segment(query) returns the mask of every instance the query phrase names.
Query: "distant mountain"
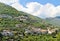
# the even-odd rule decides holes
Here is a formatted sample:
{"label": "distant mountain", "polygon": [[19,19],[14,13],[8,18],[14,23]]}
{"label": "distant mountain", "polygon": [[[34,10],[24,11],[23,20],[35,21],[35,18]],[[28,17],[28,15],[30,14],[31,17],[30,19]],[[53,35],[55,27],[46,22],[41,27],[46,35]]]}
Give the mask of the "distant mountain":
{"label": "distant mountain", "polygon": [[60,16],[56,16],[55,18],[59,18],[60,20]]}
{"label": "distant mountain", "polygon": [[57,16],[53,18],[46,18],[46,22],[47,22],[54,25],[55,26],[60,26],[60,16]]}

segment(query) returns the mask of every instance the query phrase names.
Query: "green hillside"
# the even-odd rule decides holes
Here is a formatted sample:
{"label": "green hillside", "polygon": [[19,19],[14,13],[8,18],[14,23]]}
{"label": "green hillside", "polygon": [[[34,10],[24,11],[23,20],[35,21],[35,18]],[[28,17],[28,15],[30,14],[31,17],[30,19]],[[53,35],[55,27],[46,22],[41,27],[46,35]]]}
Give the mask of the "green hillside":
{"label": "green hillside", "polygon": [[[54,27],[54,26],[49,23],[45,22],[46,21],[40,18],[29,14],[25,12],[19,11],[18,11],[14,8],[8,5],[1,3],[0,4],[0,41],[60,41],[60,33],[58,33],[59,31],[60,30]],[[51,33],[47,33],[49,32],[48,29],[51,31],[53,32]]]}
{"label": "green hillside", "polygon": [[[6,27],[7,28],[7,27],[15,27],[16,24],[22,24],[26,26],[23,26],[23,27],[31,25],[38,27],[42,26],[42,25],[45,26],[45,24],[44,25],[42,19],[35,16],[32,16],[33,15],[27,14],[28,13],[22,12],[22,11],[18,11],[15,9],[7,5],[0,3],[0,27]],[[27,17],[27,19],[26,20],[22,20],[23,21],[19,20],[20,18],[19,17],[23,16],[23,17]],[[17,17],[18,17],[18,18]],[[16,19],[15,19],[16,18]],[[23,19],[23,18],[22,19]]]}

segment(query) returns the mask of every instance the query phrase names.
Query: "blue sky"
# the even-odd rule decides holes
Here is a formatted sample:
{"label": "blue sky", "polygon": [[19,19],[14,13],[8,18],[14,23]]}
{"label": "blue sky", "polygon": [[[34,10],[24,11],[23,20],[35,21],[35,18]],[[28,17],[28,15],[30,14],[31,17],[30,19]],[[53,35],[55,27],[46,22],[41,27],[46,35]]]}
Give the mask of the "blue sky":
{"label": "blue sky", "polygon": [[44,5],[45,4],[50,3],[56,6],[60,5],[60,0],[20,0],[20,3],[24,6],[27,4],[25,3],[33,2],[37,2]]}

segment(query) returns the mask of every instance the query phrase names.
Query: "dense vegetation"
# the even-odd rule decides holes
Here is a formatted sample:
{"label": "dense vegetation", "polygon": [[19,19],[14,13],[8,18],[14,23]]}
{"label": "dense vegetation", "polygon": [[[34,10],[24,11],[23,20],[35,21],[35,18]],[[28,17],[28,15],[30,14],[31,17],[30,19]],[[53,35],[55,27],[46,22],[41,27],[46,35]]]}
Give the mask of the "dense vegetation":
{"label": "dense vegetation", "polygon": [[[48,24],[42,19],[35,16],[33,16],[24,12],[21,11],[17,11],[17,10],[9,6],[2,3],[0,3],[0,41],[60,41],[60,34],[59,31],[58,32],[57,31],[55,33],[52,34],[46,34],[45,33],[43,34],[42,33],[40,34],[40,33],[34,32],[35,29],[37,29],[38,30],[38,27],[39,29],[41,28],[41,29],[47,29],[47,27],[50,27],[52,29],[56,28],[55,26],[52,26],[51,24]],[[26,35],[25,30],[29,31]],[[34,28],[33,31],[32,28]],[[30,31],[32,31],[31,33]],[[39,31],[38,32],[39,32]],[[30,33],[29,32],[30,32]]]}

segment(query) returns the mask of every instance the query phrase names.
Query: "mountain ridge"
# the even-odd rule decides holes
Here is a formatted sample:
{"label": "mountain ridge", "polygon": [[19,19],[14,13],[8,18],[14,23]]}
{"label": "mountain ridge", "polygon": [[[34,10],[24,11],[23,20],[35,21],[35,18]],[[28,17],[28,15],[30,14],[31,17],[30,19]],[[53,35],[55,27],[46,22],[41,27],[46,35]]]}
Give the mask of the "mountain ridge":
{"label": "mountain ridge", "polygon": [[46,18],[46,22],[47,22],[55,26],[60,26],[60,16],[57,16],[53,18]]}

